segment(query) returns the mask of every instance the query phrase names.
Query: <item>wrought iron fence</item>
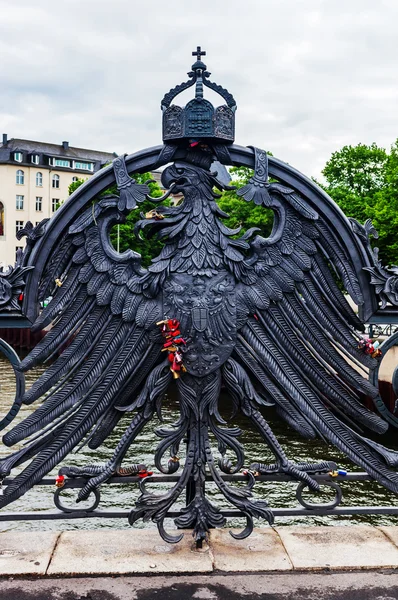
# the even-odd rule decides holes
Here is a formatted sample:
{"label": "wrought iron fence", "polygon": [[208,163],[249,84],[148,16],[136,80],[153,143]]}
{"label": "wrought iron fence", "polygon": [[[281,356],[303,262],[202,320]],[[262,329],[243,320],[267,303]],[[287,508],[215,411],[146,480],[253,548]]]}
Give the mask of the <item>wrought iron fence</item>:
{"label": "wrought iron fence", "polygon": [[[294,507],[287,507],[271,508],[275,519],[283,517],[345,516],[372,515],[398,515],[398,506],[360,506],[344,505],[342,484],[357,482],[373,481],[366,472],[353,472],[341,475],[331,474],[314,474],[313,478],[320,483],[321,491],[331,491],[335,496],[324,502],[316,501],[317,493],[313,493],[311,498],[304,496],[306,485],[303,481],[299,483],[292,477],[283,474],[261,475],[255,476],[256,483],[291,483],[296,485],[295,496],[298,504]],[[65,505],[64,500],[64,492],[68,490],[81,489],[88,480],[84,478],[71,478],[66,480],[65,485],[55,489],[53,496],[55,510],[31,511],[32,512],[6,511],[0,511],[0,522],[13,521],[36,521],[90,519],[94,518],[109,519],[128,519],[130,514],[129,509],[101,509],[101,489],[97,489],[91,494],[92,502],[90,506],[82,508],[77,505]],[[123,484],[123,485],[140,486],[151,484],[175,484],[179,479],[179,475],[153,475],[142,479],[137,476],[114,476],[104,486]],[[230,483],[248,482],[248,476],[244,474],[222,475],[224,481]],[[220,510],[220,514],[227,519],[234,518],[245,518],[245,514],[238,510]],[[54,487],[54,479],[49,477],[41,480],[37,486]],[[182,510],[167,511],[166,518],[177,518],[182,514]],[[14,478],[6,478],[3,482],[4,487],[11,483]],[[186,502],[188,505],[191,500],[188,487]],[[205,482],[212,482],[211,476],[207,476]]]}
{"label": "wrought iron fence", "polygon": [[398,331],[398,326],[396,323],[384,324],[380,324],[370,323],[365,325],[365,329],[366,333],[369,337],[373,339],[380,337],[387,338],[391,336]]}

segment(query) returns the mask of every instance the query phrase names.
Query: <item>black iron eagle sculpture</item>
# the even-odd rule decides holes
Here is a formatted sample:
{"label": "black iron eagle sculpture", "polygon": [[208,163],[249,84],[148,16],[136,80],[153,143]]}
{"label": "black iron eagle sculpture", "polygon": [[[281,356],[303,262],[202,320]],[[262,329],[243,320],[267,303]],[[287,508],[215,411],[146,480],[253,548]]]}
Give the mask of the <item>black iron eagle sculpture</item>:
{"label": "black iron eagle sculpture", "polygon": [[[138,184],[127,175],[124,158],[118,158],[113,165],[120,195],[105,195],[85,207],[56,243],[40,279],[40,298],[53,297],[33,326],[38,330],[52,324],[48,333],[20,364],[24,371],[44,362],[47,368],[21,399],[26,405],[41,400],[40,407],[3,436],[7,446],[30,438],[29,443],[0,462],[0,478],[4,478],[15,467],[27,461],[27,467],[5,488],[0,508],[12,502],[36,484],[82,442],[98,449],[127,412],[130,420],[109,462],[102,466],[62,467],[61,474],[88,478],[78,497],[83,499],[122,468],[122,461],[137,435],[160,409],[163,398],[173,380],[178,392],[180,418],[171,429],[160,428],[155,463],[159,472],[181,474],[173,488],[161,495],[148,492],[143,482],[142,493],[130,515],[130,524],[141,518],[154,520],[165,540],[176,543],[181,537],[167,534],[162,521],[190,481],[194,484],[194,498],[175,521],[179,528],[193,528],[196,539],[203,539],[210,527],[222,526],[225,519],[205,495],[205,479],[209,474],[225,497],[248,518],[242,538],[251,532],[253,516],[273,522],[272,508],[252,497],[255,473],[286,473],[316,490],[320,487],[311,474],[332,468],[329,462],[314,464],[290,462],[266,420],[267,408],[271,404],[288,424],[306,438],[321,437],[334,445],[388,489],[398,493],[398,454],[364,436],[363,427],[381,434],[394,419],[384,407],[377,388],[368,381],[368,371],[375,368],[379,359],[363,351],[362,324],[341,291],[343,286],[357,303],[361,304],[361,290],[353,263],[339,242],[336,230],[299,192],[277,182],[269,182],[266,152],[255,149],[255,173],[247,185],[238,191],[243,200],[272,209],[274,216],[273,230],[267,239],[252,229],[241,235],[223,223],[228,216],[217,205],[218,192],[226,187],[211,170],[213,156],[210,131],[199,145],[174,114],[167,121],[169,136],[186,140],[183,153],[161,174],[164,187],[184,197],[175,207],[158,201],[155,210],[136,223],[137,235],[144,231],[165,243],[148,268],[142,268],[140,255],[131,250],[118,254],[110,243],[110,229],[149,195],[148,186]],[[240,431],[224,422],[217,404],[222,386],[226,387],[234,408],[250,418],[275,456],[275,464],[253,464],[245,488],[229,485],[222,473],[236,473],[244,467],[244,451],[238,439]],[[227,117],[234,113],[227,101],[218,135],[227,144]],[[190,74],[196,82],[198,100],[207,75],[198,67]],[[382,416],[365,408],[363,395],[373,399]],[[179,445],[188,444],[182,466],[178,458]],[[218,460],[211,445],[212,438],[218,442]],[[231,449],[237,460],[226,458]]]}

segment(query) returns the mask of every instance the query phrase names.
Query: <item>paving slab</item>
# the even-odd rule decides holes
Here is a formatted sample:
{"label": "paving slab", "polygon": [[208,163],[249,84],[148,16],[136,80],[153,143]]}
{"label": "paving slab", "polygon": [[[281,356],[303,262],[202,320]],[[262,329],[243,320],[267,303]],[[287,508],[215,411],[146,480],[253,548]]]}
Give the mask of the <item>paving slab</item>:
{"label": "paving slab", "polygon": [[[220,571],[233,572],[266,571],[284,571],[293,569],[292,564],[278,534],[271,528],[255,530],[249,537],[243,540],[236,540],[229,533],[229,529],[216,529],[211,531],[210,536],[210,545],[213,556],[213,564],[215,569]],[[231,530],[235,533],[239,533],[242,530]]]}
{"label": "paving slab", "polygon": [[398,527],[396,526],[380,526],[376,528],[383,532],[394,545],[398,547]]}
{"label": "paving slab", "polygon": [[14,532],[0,532],[0,576],[27,575],[43,575],[45,574],[59,536],[58,532]]}
{"label": "paving slab", "polygon": [[177,544],[169,544],[163,541],[156,530],[122,529],[124,530],[90,531],[70,531],[62,533],[47,572],[48,575],[79,575],[104,574],[113,575],[143,573],[207,573],[213,570],[211,554],[207,545],[203,550],[198,551],[194,547],[191,531],[187,531],[182,541]]}
{"label": "paving slab", "polygon": [[294,569],[341,569],[394,568],[398,567],[398,549],[388,538],[384,533],[377,528],[371,526],[297,527],[275,527],[278,533],[293,565]]}

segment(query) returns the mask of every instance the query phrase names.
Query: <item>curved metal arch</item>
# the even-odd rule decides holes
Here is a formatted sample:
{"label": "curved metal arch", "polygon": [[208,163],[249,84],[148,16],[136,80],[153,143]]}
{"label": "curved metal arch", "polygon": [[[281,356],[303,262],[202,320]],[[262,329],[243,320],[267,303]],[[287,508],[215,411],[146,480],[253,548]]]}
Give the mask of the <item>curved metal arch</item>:
{"label": "curved metal arch", "polygon": [[22,400],[25,390],[25,380],[24,373],[19,369],[20,360],[13,348],[3,340],[0,338],[0,353],[4,355],[11,365],[14,371],[16,388],[14,401],[9,411],[0,421],[0,431],[6,427],[14,420],[20,409],[22,404]]}
{"label": "curved metal arch", "polygon": [[[380,349],[382,352],[382,358],[375,369],[371,372],[370,376],[370,380],[372,384],[376,387],[378,387],[379,379],[379,373],[381,364],[383,359],[389,350],[395,346],[398,346],[398,331],[388,338],[380,345]],[[393,390],[397,398],[397,404],[398,402],[398,365],[394,370],[392,376],[392,384]]]}
{"label": "curved metal arch", "polygon": [[[318,186],[310,179],[289,165],[274,157],[269,157],[269,174],[300,193],[327,221],[335,223],[335,233],[351,258],[363,293],[364,302],[360,309],[361,318],[366,321],[378,310],[378,301],[370,282],[370,278],[363,268],[369,266],[369,260],[361,241],[355,234],[348,219],[334,201]],[[57,241],[81,210],[98,195],[115,183],[114,168],[110,165],[98,172],[89,180],[76,190],[54,215],[48,224],[44,234],[34,247],[28,262],[28,266],[35,266],[34,270],[29,274],[25,292],[24,311],[31,324],[36,319],[38,308],[38,285],[45,265]],[[150,171],[169,162],[164,157],[164,146],[154,146],[127,156],[125,160],[129,174]],[[230,160],[224,164],[254,168],[254,152],[252,148],[232,145],[228,147]],[[178,148],[172,159],[181,158],[185,155],[185,149]]]}

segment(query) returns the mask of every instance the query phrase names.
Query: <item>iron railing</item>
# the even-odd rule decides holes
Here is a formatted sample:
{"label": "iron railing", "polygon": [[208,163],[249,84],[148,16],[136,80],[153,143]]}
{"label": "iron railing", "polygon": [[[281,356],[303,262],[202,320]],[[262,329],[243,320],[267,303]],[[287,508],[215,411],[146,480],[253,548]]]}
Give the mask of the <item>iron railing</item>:
{"label": "iron railing", "polygon": [[398,331],[398,325],[395,323],[385,324],[369,323],[365,325],[365,331],[369,338],[373,339],[381,337],[386,338],[391,336]]}
{"label": "iron railing", "polygon": [[[296,483],[295,497],[299,505],[295,507],[272,508],[275,519],[282,517],[344,516],[363,515],[398,515],[398,506],[344,506],[343,501],[343,492],[340,483],[374,481],[366,472],[352,472],[345,475],[315,474],[311,476],[323,487],[331,488],[334,493],[334,498],[324,503],[316,502],[316,492],[314,495],[315,501],[305,499],[303,495],[306,485],[287,475],[282,474],[260,475],[255,477],[256,482],[275,483]],[[25,512],[0,511],[0,522],[11,521],[41,521],[67,519],[87,519],[91,518],[114,519],[128,519],[131,510],[125,509],[100,509],[101,489],[97,489],[90,495],[94,497],[91,506],[83,508],[78,506],[66,506],[63,502],[63,491],[71,489],[82,488],[88,480],[84,478],[73,478],[67,479],[63,488],[56,488],[54,492],[54,503],[56,510],[48,510]],[[114,476],[103,486],[122,484],[126,484],[138,486],[143,480],[137,476]],[[176,483],[179,479],[179,475],[153,475],[145,478],[145,484]],[[232,475],[223,475],[222,479],[227,482],[247,482],[248,478],[242,473]],[[237,510],[221,510],[220,513],[226,518],[232,518],[245,517],[244,513]],[[41,480],[36,486],[54,486],[54,479],[49,477]],[[167,512],[166,518],[176,518],[183,513],[179,510]],[[6,478],[3,482],[3,486],[10,484],[14,478]],[[205,481],[211,482],[212,478],[208,476]],[[191,500],[187,496],[187,504]]]}

